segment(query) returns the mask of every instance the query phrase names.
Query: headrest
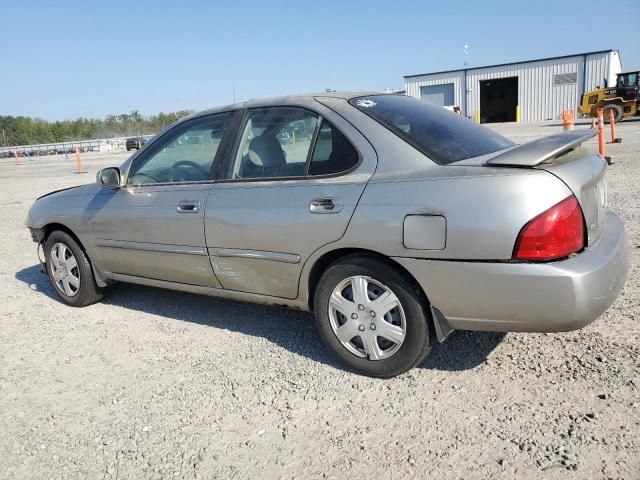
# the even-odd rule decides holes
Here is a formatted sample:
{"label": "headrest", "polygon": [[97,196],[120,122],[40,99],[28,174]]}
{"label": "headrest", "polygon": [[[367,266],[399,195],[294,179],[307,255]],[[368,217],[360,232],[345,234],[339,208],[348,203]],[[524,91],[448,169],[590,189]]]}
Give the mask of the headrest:
{"label": "headrest", "polygon": [[282,165],[286,163],[285,155],[279,142],[274,136],[266,135],[261,135],[261,136],[254,138],[250,143],[248,152],[250,161],[255,165],[265,167],[274,167]]}

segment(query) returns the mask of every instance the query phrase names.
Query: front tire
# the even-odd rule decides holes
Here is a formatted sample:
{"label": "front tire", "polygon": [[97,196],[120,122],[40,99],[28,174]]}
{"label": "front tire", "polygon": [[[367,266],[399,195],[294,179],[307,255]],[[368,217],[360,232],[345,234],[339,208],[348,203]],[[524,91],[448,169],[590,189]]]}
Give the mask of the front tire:
{"label": "front tire", "polygon": [[616,124],[623,120],[624,112],[622,105],[613,104],[603,106],[603,118],[605,123],[610,124],[610,111],[613,111],[614,115],[614,121]]}
{"label": "front tire", "polygon": [[338,358],[352,370],[365,375],[382,378],[394,377],[414,367],[424,359],[430,350],[430,325],[431,319],[422,294],[410,280],[397,269],[373,256],[363,255],[353,255],[342,259],[328,267],[319,281],[314,300],[314,308],[316,321],[321,337]]}
{"label": "front tire", "polygon": [[44,248],[47,274],[52,285],[57,294],[66,304],[76,307],[83,307],[98,302],[102,297],[102,289],[98,287],[95,281],[92,268],[88,258],[82,249],[72,237],[63,231],[56,230],[48,236]]}

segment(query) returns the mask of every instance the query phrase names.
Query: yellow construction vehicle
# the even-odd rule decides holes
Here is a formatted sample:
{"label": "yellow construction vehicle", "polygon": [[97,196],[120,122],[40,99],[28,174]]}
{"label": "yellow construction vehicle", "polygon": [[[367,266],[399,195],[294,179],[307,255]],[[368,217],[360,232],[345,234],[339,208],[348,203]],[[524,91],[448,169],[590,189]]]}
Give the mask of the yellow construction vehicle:
{"label": "yellow construction vehicle", "polygon": [[615,123],[620,121],[624,118],[640,115],[640,71],[632,71],[617,74],[616,86],[600,88],[583,94],[579,108],[579,112],[588,116],[597,117],[597,108],[603,108],[604,112],[604,121],[608,123],[610,118],[610,111],[613,111]]}

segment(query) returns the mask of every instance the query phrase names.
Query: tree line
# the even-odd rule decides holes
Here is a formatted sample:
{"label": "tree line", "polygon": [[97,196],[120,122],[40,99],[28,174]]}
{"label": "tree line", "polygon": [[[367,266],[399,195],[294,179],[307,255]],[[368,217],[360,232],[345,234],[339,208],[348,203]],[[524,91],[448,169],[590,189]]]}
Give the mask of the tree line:
{"label": "tree line", "polygon": [[0,146],[12,146],[62,142],[126,136],[144,135],[156,133],[170,123],[192,113],[192,111],[185,110],[169,113],[160,113],[156,115],[146,116],[141,115],[136,109],[127,114],[109,115],[103,119],[78,118],[74,120],[52,121],[23,116],[0,116]]}

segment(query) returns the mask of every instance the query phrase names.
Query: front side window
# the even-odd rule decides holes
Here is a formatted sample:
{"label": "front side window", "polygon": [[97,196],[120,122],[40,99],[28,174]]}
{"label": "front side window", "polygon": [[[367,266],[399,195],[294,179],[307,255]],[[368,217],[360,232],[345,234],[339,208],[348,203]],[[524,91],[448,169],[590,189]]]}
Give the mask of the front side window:
{"label": "front side window", "polygon": [[355,107],[371,117],[420,151],[429,158],[439,164],[446,164],[499,151],[514,145],[511,141],[488,128],[483,127],[460,115],[449,112],[444,109],[408,96],[398,95],[371,95],[373,96],[355,98],[349,101]]}
{"label": "front side window", "polygon": [[225,133],[232,123],[234,112],[226,112],[197,119],[177,126],[174,133],[169,135],[166,140],[160,139],[158,145],[153,145],[149,153],[137,158],[131,168],[128,179],[128,184],[137,186],[149,184],[203,181],[208,180],[212,165]]}

